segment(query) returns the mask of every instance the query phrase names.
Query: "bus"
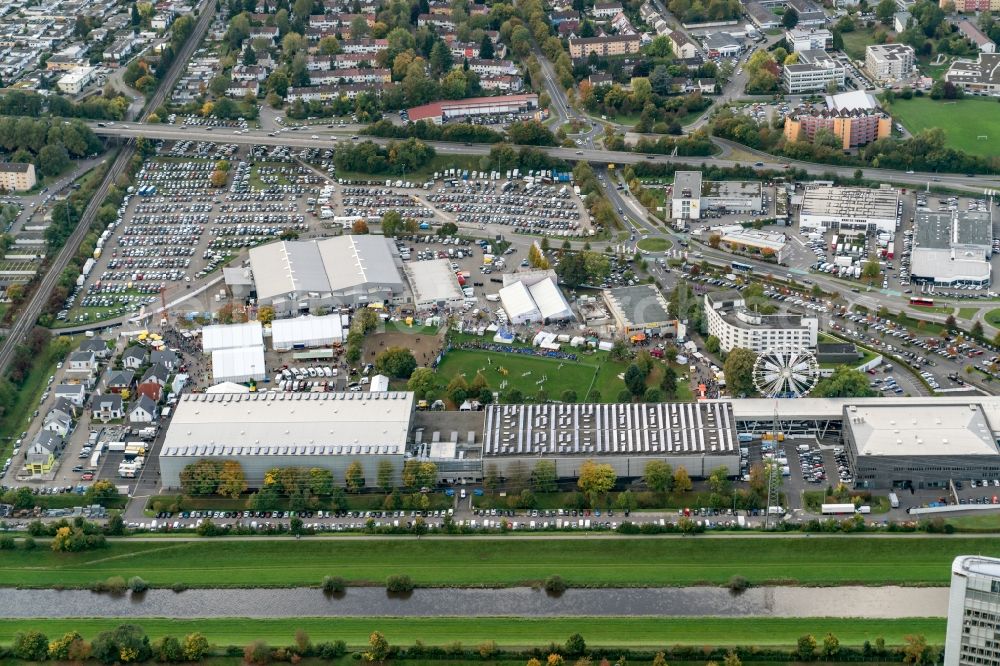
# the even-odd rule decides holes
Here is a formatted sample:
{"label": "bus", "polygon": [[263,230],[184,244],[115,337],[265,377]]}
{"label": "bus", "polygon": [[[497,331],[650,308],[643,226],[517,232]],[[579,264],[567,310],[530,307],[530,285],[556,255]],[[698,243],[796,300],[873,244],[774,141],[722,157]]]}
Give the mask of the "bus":
{"label": "bus", "polygon": [[930,298],[920,297],[911,297],[909,300],[910,305],[915,306],[934,307],[934,300]]}
{"label": "bus", "polygon": [[742,262],[732,261],[731,263],[731,267],[734,272],[738,271],[741,272],[751,272],[754,268],[750,265]]}

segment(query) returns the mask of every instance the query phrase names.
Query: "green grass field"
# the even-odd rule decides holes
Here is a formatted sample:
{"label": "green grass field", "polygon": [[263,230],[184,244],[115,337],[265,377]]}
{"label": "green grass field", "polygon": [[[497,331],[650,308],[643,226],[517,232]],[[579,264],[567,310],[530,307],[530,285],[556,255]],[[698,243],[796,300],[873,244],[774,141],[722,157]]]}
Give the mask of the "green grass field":
{"label": "green grass field", "polygon": [[306,617],[286,619],[217,618],[182,620],[156,618],[131,620],[79,618],[0,620],[0,644],[10,644],[17,632],[39,628],[51,638],[75,630],[90,640],[99,632],[129,621],[141,625],[152,640],[164,635],[182,636],[199,630],[215,645],[244,645],[256,640],[263,640],[272,646],[293,644],[296,630],[303,629],[313,642],[340,640],[355,648],[366,645],[371,631],[380,630],[392,645],[412,645],[417,639],[428,645],[445,645],[458,641],[468,648],[492,639],[501,647],[516,648],[542,646],[552,643],[563,643],[571,634],[580,633],[590,647],[626,646],[632,648],[666,647],[675,645],[716,646],[794,646],[800,636],[810,633],[818,637],[833,633],[843,646],[860,646],[865,641],[883,637],[889,646],[902,645],[908,635],[923,634],[930,644],[943,645],[946,619],[864,620],[837,618],[778,618],[594,617],[529,619],[521,618],[402,618],[355,618]]}
{"label": "green grass field", "polygon": [[[606,352],[581,353],[577,361],[573,361],[489,351],[454,349],[446,354],[437,371],[445,385],[454,376],[463,374],[470,383],[478,372],[482,372],[492,390],[501,392],[515,389],[532,398],[543,387],[550,400],[560,400],[564,391],[570,389],[576,392],[578,402],[585,402],[593,389],[600,392],[600,402],[614,402],[625,386],[621,376],[629,364],[610,361]],[[678,400],[691,400],[691,392],[687,381],[680,381],[678,385]],[[661,375],[657,363],[647,380],[647,386],[657,386]],[[678,375],[684,374],[684,369],[677,366]],[[500,389],[503,381],[507,382],[506,388]],[[502,375],[501,367],[508,372]]]}
{"label": "green grass field", "polygon": [[959,308],[957,316],[962,319],[971,320],[979,310],[979,308],[973,308]]}
{"label": "green grass field", "polygon": [[[995,145],[1000,136],[1000,104],[992,99],[933,100],[925,97],[908,100],[897,99],[890,107],[893,117],[914,134],[924,129],[940,127],[945,131],[947,146],[973,154],[988,156],[995,154]],[[979,139],[980,136],[988,136],[986,140]]]}
{"label": "green grass field", "polygon": [[844,33],[842,35],[844,42],[844,50],[851,58],[864,61],[865,57],[866,46],[875,43],[873,37],[873,30],[866,28],[858,28],[853,31]]}
{"label": "green grass field", "polygon": [[[419,540],[405,539],[363,540],[346,538],[295,542],[268,540],[230,541],[225,540],[136,542],[118,541],[101,550],[81,553],[52,553],[47,547],[34,551],[0,551],[0,587],[81,587],[113,575],[140,576],[156,587],[184,583],[192,587],[263,587],[318,586],[325,575],[340,575],[353,584],[382,585],[390,574],[408,574],[418,586],[516,586],[536,583],[556,573],[573,586],[679,586],[697,584],[724,584],[734,575],[742,575],[756,585],[770,581],[818,585],[855,584],[915,584],[948,585],[951,560],[960,553],[975,552],[992,556],[1000,556],[1000,542],[976,539],[927,537],[908,539],[816,536],[812,538],[740,538],[737,558],[719,555],[737,543],[711,538],[681,539],[535,539]],[[843,562],[863,562],[865,566],[845,567]]]}
{"label": "green grass field", "polygon": [[988,311],[985,315],[986,322],[991,325],[996,326],[1000,326],[1000,308]]}
{"label": "green grass field", "polygon": [[669,239],[658,237],[652,237],[639,240],[637,244],[637,248],[650,252],[663,252],[669,249],[672,245]]}

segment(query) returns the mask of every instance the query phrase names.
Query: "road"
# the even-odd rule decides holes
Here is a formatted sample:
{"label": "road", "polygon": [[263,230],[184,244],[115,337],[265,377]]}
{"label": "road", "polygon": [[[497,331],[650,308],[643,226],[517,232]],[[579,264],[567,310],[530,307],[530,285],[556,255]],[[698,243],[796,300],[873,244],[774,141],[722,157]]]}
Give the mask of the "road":
{"label": "road", "polygon": [[[0,374],[5,372],[18,348],[39,317],[62,273],[75,255],[90,227],[110,188],[126,170],[134,152],[134,144],[130,142],[121,148],[82,215],[75,229],[53,261],[21,313],[12,326],[0,349]],[[217,0],[205,0],[194,30],[146,107],[140,119],[145,120],[151,112],[162,104],[173,87],[194,50],[205,34],[215,13]]]}
{"label": "road", "polygon": [[[340,130],[316,127],[311,129],[318,138],[301,133],[285,132],[279,135],[261,130],[234,131],[193,126],[166,125],[157,123],[130,123],[99,127],[95,121],[91,125],[97,135],[127,138],[147,137],[151,139],[207,141],[248,145],[278,145],[299,148],[331,148],[331,142],[348,138]],[[584,161],[595,163],[633,164],[648,161],[656,163],[678,163],[695,167],[718,166],[725,167],[746,166],[746,161],[720,159],[716,157],[682,157],[582,148],[542,147],[538,149],[553,157],[569,161]],[[932,182],[936,185],[979,195],[986,189],[1000,189],[1000,175],[987,175],[970,178],[962,174],[922,173],[909,174],[887,169],[861,168],[863,179],[909,187],[922,187]],[[786,164],[816,176],[832,174],[846,178],[853,178],[856,168],[781,159],[762,153],[759,161],[768,169],[780,169]],[[442,154],[487,155],[492,146],[488,144],[461,144],[445,142],[426,142]],[[395,140],[376,137],[364,138],[383,145]]]}

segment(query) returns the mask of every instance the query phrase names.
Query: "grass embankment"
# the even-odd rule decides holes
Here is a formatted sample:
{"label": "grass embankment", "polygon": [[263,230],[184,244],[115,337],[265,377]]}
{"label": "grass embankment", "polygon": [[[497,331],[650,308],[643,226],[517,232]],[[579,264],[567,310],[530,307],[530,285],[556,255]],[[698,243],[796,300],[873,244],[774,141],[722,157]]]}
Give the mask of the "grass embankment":
{"label": "grass embankment", "polygon": [[382,631],[391,645],[412,645],[417,639],[428,645],[446,645],[458,642],[470,647],[493,639],[501,648],[523,648],[563,643],[573,633],[581,633],[589,647],[661,648],[678,645],[745,646],[793,647],[800,636],[810,633],[818,637],[832,632],[843,646],[858,646],[882,636],[888,646],[903,645],[906,635],[923,634],[930,644],[944,644],[945,618],[874,620],[831,618],[688,618],[683,617],[517,618],[403,618],[359,618],[306,617],[284,619],[216,618],[181,620],[156,618],[144,619],[114,619],[76,618],[0,620],[0,644],[10,644],[16,632],[39,628],[51,638],[75,630],[90,640],[100,631],[113,628],[126,621],[140,625],[153,640],[163,635],[182,636],[197,631],[203,633],[211,643],[219,645],[244,645],[258,639],[273,645],[293,644],[296,630],[303,629],[313,642],[340,640],[355,648],[367,645],[369,634],[375,630]]}
{"label": "grass embankment", "polygon": [[992,309],[985,314],[985,318],[987,323],[993,326],[1000,326],[1000,308],[996,309]]}
{"label": "grass embankment", "polygon": [[973,318],[979,310],[979,308],[968,307],[966,308],[959,308],[957,316],[962,319],[972,320]]}
{"label": "grass embankment", "polygon": [[[1000,115],[997,111],[997,102],[991,98],[984,99],[970,98],[959,100],[933,100],[928,97],[915,97],[909,100],[897,99],[889,106],[893,117],[914,134],[928,128],[940,128],[944,130],[948,146],[968,153],[987,157],[995,154],[996,143],[1000,136]],[[848,35],[844,35],[846,48]]]}
{"label": "grass embankment", "polygon": [[672,245],[671,241],[665,238],[659,237],[652,237],[639,240],[636,246],[640,249],[649,252],[663,252],[670,249]]}
{"label": "grass embankment", "polygon": [[[947,585],[953,557],[970,551],[1000,557],[1000,543],[977,539],[921,537],[914,539],[815,536],[811,538],[740,538],[738,542],[713,538],[669,539],[544,539],[414,540],[410,539],[354,540],[350,538],[295,542],[269,540],[172,542],[168,537],[156,542],[115,541],[105,549],[80,553],[52,553],[47,547],[34,551],[0,551],[0,586],[45,587],[82,587],[116,574],[128,578],[137,574],[156,587],[183,583],[190,587],[286,587],[319,585],[325,575],[339,575],[353,584],[383,585],[388,574],[408,574],[417,586],[512,586],[534,584],[556,573],[573,586],[678,586],[702,584],[725,585],[733,575],[742,575],[753,583],[780,582],[814,585],[865,584]],[[738,543],[739,557],[722,557],[719,553]],[[844,567],[843,562],[865,562],[859,567]]]}

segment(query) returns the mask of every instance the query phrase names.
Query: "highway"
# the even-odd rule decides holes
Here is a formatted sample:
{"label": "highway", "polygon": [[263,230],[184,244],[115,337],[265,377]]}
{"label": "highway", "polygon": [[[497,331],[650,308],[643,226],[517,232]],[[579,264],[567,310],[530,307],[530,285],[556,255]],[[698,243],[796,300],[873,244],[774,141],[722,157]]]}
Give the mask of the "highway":
{"label": "highway", "polygon": [[[195,126],[171,125],[156,123],[123,123],[98,127],[95,121],[90,126],[99,136],[129,138],[145,137],[149,139],[209,141],[222,143],[267,145],[327,149],[334,142],[351,138],[337,130],[310,128],[299,132],[285,131],[280,134],[252,129],[243,131]],[[585,161],[597,164],[633,164],[647,161],[655,163],[677,163],[698,167],[717,166],[721,167],[748,166],[746,161],[721,159],[717,157],[690,157],[647,154],[584,148],[540,147],[538,149],[554,157],[568,161]],[[903,187],[923,187],[931,185],[979,195],[988,189],[1000,189],[1000,175],[987,175],[971,178],[963,174],[921,173],[910,174],[886,169],[866,168],[861,170],[865,180],[888,183]],[[813,176],[834,175],[852,179],[857,167],[820,164],[785,159],[761,153],[758,161],[764,165],[760,169],[780,169],[787,165],[801,169]],[[441,154],[487,155],[492,144],[463,144],[427,141]],[[362,137],[383,145],[395,140],[376,137]]]}
{"label": "highway", "polygon": [[[35,324],[61,275],[77,252],[110,188],[126,170],[135,151],[134,143],[130,141],[118,151],[117,156],[91,199],[75,229],[44,275],[21,314],[17,317],[0,349],[0,375],[6,371],[18,347]],[[206,0],[194,30],[155,93],[150,99],[140,119],[145,120],[153,110],[159,107],[172,89],[194,50],[205,34],[215,13],[217,0]]]}

